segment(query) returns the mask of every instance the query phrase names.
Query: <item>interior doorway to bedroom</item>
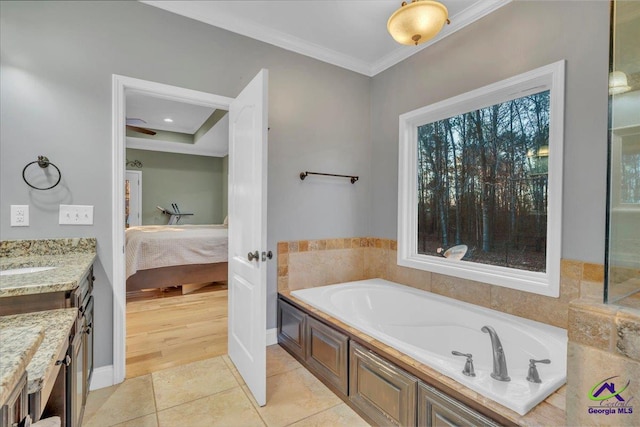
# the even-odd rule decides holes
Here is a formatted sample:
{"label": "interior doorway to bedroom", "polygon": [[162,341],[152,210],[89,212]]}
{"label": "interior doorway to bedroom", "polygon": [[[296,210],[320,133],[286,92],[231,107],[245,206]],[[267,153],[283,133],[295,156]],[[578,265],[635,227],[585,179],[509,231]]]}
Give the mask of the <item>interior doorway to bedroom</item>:
{"label": "interior doorway to bedroom", "polygon": [[228,189],[228,115],[225,109],[156,96],[147,92],[127,91],[126,96],[125,190],[126,316],[126,377],[130,378],[148,374],[159,370],[227,354],[228,305],[227,278],[228,237],[226,225]]}

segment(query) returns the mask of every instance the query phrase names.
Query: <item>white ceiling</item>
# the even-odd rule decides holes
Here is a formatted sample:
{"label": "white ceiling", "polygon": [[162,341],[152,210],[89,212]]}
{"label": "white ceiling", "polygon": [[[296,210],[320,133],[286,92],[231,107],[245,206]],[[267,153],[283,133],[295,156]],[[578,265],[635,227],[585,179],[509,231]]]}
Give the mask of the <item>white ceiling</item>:
{"label": "white ceiling", "polygon": [[[193,135],[211,115],[214,112],[215,108],[191,104],[152,96],[137,92],[128,92],[126,96],[126,114],[128,119],[138,118],[143,120],[147,123],[138,126],[159,130],[177,132]],[[164,122],[164,118],[170,118],[174,121],[171,123]]]}
{"label": "white ceiling", "polygon": [[[126,95],[126,113],[127,119],[143,119],[145,124],[134,123],[134,125],[157,130],[176,132],[194,135],[208,118],[213,114],[215,108],[192,104],[182,101],[169,99],[135,91],[128,91]],[[127,136],[126,141],[127,148],[205,156],[222,157],[228,154],[229,115],[227,114],[209,130],[191,143],[175,141],[170,135],[159,134],[153,137],[144,135],[132,136]],[[173,119],[172,123],[163,122],[166,117]]]}
{"label": "white ceiling", "polygon": [[513,0],[440,0],[448,9],[451,22],[436,38],[419,46],[403,46],[396,43],[387,32],[386,25],[388,18],[400,6],[401,0],[263,0],[221,1],[141,1],[147,4],[253,38],[363,74],[372,76],[390,67],[480,18],[507,4]]}

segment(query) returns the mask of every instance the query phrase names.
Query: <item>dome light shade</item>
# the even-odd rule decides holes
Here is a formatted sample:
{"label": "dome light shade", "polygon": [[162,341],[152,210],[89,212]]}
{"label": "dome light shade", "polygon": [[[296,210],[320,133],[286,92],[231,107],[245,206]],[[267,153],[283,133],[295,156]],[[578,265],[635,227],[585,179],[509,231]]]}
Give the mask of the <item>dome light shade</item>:
{"label": "dome light shade", "polygon": [[627,77],[625,73],[621,71],[614,71],[609,74],[609,94],[614,95],[623,93],[627,92],[631,90],[631,88],[628,84]]}
{"label": "dome light shade", "polygon": [[401,44],[408,45],[417,45],[425,42],[431,39],[437,35],[448,21],[448,10],[444,5],[436,1],[422,0],[414,0],[410,3],[403,2],[401,7],[392,14],[387,23],[387,28],[394,40]]}

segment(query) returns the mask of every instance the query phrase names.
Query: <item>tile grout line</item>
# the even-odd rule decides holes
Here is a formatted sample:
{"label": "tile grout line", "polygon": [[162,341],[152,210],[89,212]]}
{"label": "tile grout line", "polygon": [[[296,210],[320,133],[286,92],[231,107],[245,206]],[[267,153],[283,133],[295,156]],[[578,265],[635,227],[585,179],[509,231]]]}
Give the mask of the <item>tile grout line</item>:
{"label": "tile grout line", "polygon": [[311,414],[299,419],[285,425],[284,427],[287,427],[310,418],[337,407],[345,403],[341,400],[340,402],[335,405],[329,407],[321,410],[315,413]]}
{"label": "tile grout line", "polygon": [[151,379],[151,385],[154,402],[155,413],[156,423],[158,427],[160,426],[159,416],[158,412],[158,407],[156,397],[153,373],[150,373]]}
{"label": "tile grout line", "polygon": [[[248,395],[247,391],[246,391],[244,386],[241,386],[241,389],[247,399],[248,399],[252,409],[256,412],[258,416],[264,425],[268,427],[269,425],[259,412],[258,407],[257,409],[253,403],[252,398],[252,397]],[[247,388],[248,390],[248,385]]]}

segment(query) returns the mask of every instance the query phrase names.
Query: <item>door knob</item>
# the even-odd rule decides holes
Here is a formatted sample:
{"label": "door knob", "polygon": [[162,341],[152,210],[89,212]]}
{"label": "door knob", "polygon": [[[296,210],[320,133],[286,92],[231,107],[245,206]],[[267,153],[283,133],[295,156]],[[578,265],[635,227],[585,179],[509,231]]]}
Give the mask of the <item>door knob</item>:
{"label": "door knob", "polygon": [[255,260],[259,260],[260,256],[259,251],[256,250],[255,252],[249,252],[247,256],[249,261],[253,261],[255,258]]}

